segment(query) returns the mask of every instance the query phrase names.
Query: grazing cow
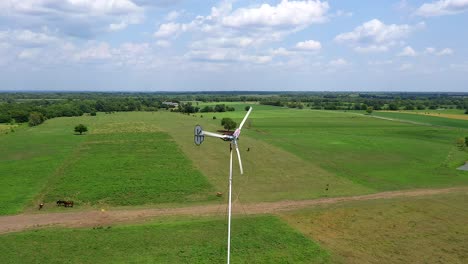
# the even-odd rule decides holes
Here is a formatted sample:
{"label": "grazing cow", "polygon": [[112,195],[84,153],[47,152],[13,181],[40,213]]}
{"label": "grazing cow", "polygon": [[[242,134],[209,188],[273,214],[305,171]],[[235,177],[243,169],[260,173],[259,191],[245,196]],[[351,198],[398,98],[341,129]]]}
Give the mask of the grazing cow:
{"label": "grazing cow", "polygon": [[217,192],[216,195],[218,197],[222,197],[222,193],[221,192]]}
{"label": "grazing cow", "polygon": [[45,203],[40,203],[39,206],[39,208],[37,209],[41,210],[43,208],[44,204]]}
{"label": "grazing cow", "polygon": [[64,203],[64,207],[73,207],[74,203],[73,201],[65,201]]}
{"label": "grazing cow", "polygon": [[58,200],[56,203],[57,206],[62,206],[63,205],[64,206],[65,205],[65,201],[63,200]]}

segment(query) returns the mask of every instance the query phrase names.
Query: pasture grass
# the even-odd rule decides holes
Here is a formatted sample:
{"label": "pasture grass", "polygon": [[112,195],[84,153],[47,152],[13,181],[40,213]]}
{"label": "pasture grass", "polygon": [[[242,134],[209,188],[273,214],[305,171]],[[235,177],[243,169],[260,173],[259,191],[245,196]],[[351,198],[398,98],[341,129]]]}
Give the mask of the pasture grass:
{"label": "pasture grass", "polygon": [[[226,259],[226,223],[223,219],[203,218],[187,220],[160,221],[149,224],[126,226],[101,227],[94,229],[66,229],[62,228],[38,230],[0,235],[0,247],[2,263],[223,263]],[[277,218],[272,216],[234,218],[232,228],[231,261],[237,263],[329,263],[329,254],[314,242],[296,231]]]}
{"label": "pasture grass", "polygon": [[85,138],[74,135],[72,131],[75,123],[72,118],[62,118],[49,120],[40,126],[34,127],[23,126],[16,129],[16,132],[0,136],[0,185],[2,189],[0,193],[0,215],[5,214],[13,214],[22,211],[26,205],[32,201],[41,189],[45,187],[50,178],[73,151]]}
{"label": "pasture grass", "polygon": [[[0,182],[4,190],[0,193],[0,214],[19,213],[27,205],[34,209],[44,198],[51,204],[57,199],[76,199],[81,205],[102,206],[173,204],[177,206],[186,202],[209,203],[227,198],[215,198],[214,192],[228,193],[229,143],[213,138],[206,138],[203,145],[196,147],[193,142],[193,127],[198,123],[211,132],[221,128],[220,123],[221,117],[233,117],[239,124],[245,114],[244,108],[248,104],[230,103],[238,110],[233,112],[186,115],[166,111],[152,112],[131,112],[108,114],[99,113],[96,117],[88,116],[52,119],[37,127],[21,127],[14,133],[0,136]],[[454,141],[465,135],[466,130],[410,124],[371,118],[350,113],[291,109],[253,104],[254,110],[245,125],[239,143],[245,174],[240,176],[236,156],[234,156],[234,198],[244,202],[312,199],[322,197],[358,195],[380,191],[413,188],[432,188],[468,184],[468,172],[455,170],[468,159],[468,152],[458,150]],[[87,124],[89,132],[82,136],[73,135],[73,127],[79,123]]]}
{"label": "pasture grass", "polygon": [[[246,126],[247,135],[283,149],[303,159],[311,166],[318,167],[334,177],[338,176],[352,182],[357,186],[362,186],[375,191],[381,191],[414,188],[430,188],[463,185],[468,184],[468,173],[455,170],[468,159],[468,152],[459,150],[456,144],[456,140],[467,135],[468,131],[464,129],[418,125],[378,119],[352,113],[333,111],[318,111],[306,109],[300,110],[258,105],[254,105],[254,110]],[[239,123],[246,111],[234,111],[236,112],[216,113],[217,119],[211,121],[217,124],[222,117],[232,117]],[[449,122],[462,122],[464,127],[468,122],[461,120],[445,119]],[[244,109],[245,104],[232,105],[237,108]],[[417,115],[412,115],[418,118],[436,118]],[[333,183],[329,183],[329,191],[334,189]]]}
{"label": "pasture grass", "polygon": [[45,203],[52,203],[60,199],[72,200],[79,204],[103,204],[112,206],[186,202],[205,200],[215,196],[210,194],[211,185],[201,173],[193,168],[190,161],[184,156],[172,139],[167,133],[159,132],[152,133],[118,132],[120,133],[91,134],[87,136],[87,140],[81,144],[80,149],[75,158],[67,167],[63,168],[58,178],[48,189],[44,199]]}
{"label": "pasture grass", "polygon": [[285,213],[280,217],[292,226],[316,241],[331,253],[333,262],[344,263],[468,263],[468,226],[465,221],[468,217],[468,211],[466,207],[468,200],[468,196],[466,192],[459,193],[420,197],[352,202],[341,204],[323,206],[319,208],[301,210],[296,212]]}
{"label": "pasture grass", "polygon": [[[463,129],[468,130],[468,115],[458,115],[458,119],[450,118],[450,116],[443,115],[437,116],[437,114],[426,115],[422,114],[413,113],[407,112],[388,112],[374,111],[372,115],[386,118],[390,118],[400,120],[414,122],[428,125],[448,127],[459,128]],[[461,119],[465,117],[465,120]]]}

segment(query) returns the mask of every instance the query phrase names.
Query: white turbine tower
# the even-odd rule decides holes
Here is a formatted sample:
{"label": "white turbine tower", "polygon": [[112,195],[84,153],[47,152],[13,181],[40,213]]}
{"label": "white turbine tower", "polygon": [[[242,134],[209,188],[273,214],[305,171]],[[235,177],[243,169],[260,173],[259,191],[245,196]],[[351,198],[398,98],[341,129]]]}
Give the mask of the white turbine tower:
{"label": "white turbine tower", "polygon": [[228,217],[228,230],[227,253],[227,263],[230,264],[230,239],[231,231],[232,197],[232,179],[233,169],[232,171],[233,157],[232,150],[234,145],[236,150],[240,169],[240,173],[243,174],[243,168],[239,150],[238,146],[238,142],[242,127],[253,109],[250,107],[239,127],[232,134],[221,134],[204,131],[201,126],[197,125],[194,130],[194,140],[196,145],[200,145],[204,141],[204,137],[207,136],[219,138],[225,141],[230,141],[230,161],[229,184],[229,194]]}

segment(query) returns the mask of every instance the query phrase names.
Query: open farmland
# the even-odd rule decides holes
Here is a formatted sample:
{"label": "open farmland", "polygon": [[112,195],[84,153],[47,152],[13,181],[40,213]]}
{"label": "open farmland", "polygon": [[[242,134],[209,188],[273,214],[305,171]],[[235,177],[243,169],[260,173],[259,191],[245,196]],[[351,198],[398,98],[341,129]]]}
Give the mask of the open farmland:
{"label": "open farmland", "polygon": [[[456,147],[456,139],[466,135],[466,129],[408,123],[380,119],[354,113],[291,109],[253,104],[254,111],[246,124],[239,142],[245,173],[242,177],[234,163],[234,198],[238,215],[233,222],[233,263],[267,263],[272,259],[287,263],[372,262],[379,260],[388,263],[403,261],[385,256],[401,256],[414,262],[424,258],[411,245],[427,246],[427,260],[437,258],[444,262],[462,263],[466,257],[461,249],[467,244],[462,223],[466,217],[464,211],[456,211],[466,203],[466,195],[458,190],[456,194],[386,199],[386,194],[374,201],[352,201],[357,196],[391,190],[426,188],[436,189],[468,185],[468,172],[455,170],[468,158],[468,153]],[[95,228],[58,228],[28,231],[0,235],[0,243],[7,263],[51,259],[59,263],[68,260],[72,263],[111,262],[149,262],[157,258],[160,262],[185,262],[208,263],[224,261],[226,236],[225,210],[226,196],[216,197],[216,192],[227,193],[228,143],[208,137],[201,147],[193,145],[193,126],[199,124],[211,132],[220,129],[220,118],[229,117],[240,123],[246,104],[229,103],[237,109],[233,112],[186,115],[167,111],[149,112],[99,113],[95,116],[65,117],[51,119],[36,127],[20,126],[16,132],[2,135],[1,163],[2,181],[5,192],[0,195],[2,214],[26,213],[32,217],[36,216],[38,202],[45,201],[45,208],[40,212],[57,218],[56,212],[89,212],[104,208]],[[105,216],[108,209],[131,219],[126,212],[136,209],[144,216],[146,210],[156,209],[177,212],[178,207],[186,207],[186,213],[176,216],[153,215],[142,219],[158,218],[140,225],[116,225]],[[70,199],[76,202],[75,208],[55,207],[57,199]],[[73,127],[80,123],[86,124],[90,131],[81,136],[73,134]],[[204,217],[187,216],[195,205],[210,216]],[[240,217],[239,214],[253,214],[268,213],[281,217],[265,216]],[[313,199],[339,197],[315,203]],[[361,230],[364,226],[371,226],[367,233]],[[437,215],[451,215],[450,219]],[[333,200],[336,205],[325,205]]]}
{"label": "open farmland", "polygon": [[[224,219],[216,218],[192,218],[187,220],[175,219],[164,219],[150,224],[129,226],[115,226],[111,228],[85,229],[48,229],[8,234],[0,236],[0,249],[2,253],[2,263],[115,263],[169,263],[224,263],[226,253],[226,225]],[[329,253],[322,249],[316,244],[275,217],[269,216],[260,217],[235,218],[233,223],[232,258],[233,263],[269,263],[273,260],[277,263],[329,263]]]}
{"label": "open farmland", "polygon": [[[2,207],[3,214],[18,212],[27,205],[36,206],[32,201],[44,200],[50,204],[59,199],[73,199],[84,205],[110,206],[156,204],[179,204],[187,202],[215,202],[214,192],[227,192],[226,177],[228,146],[210,138],[200,147],[194,147],[192,132],[194,124],[201,124],[205,129],[213,131],[220,128],[219,121],[224,116],[232,117],[239,122],[243,115],[245,104],[231,104],[239,110],[234,112],[198,114],[194,116],[165,112],[100,114],[96,117],[89,116],[53,119],[38,127],[24,128],[17,132],[2,136],[2,170],[4,186],[9,186],[4,193]],[[468,158],[466,152],[458,150],[454,140],[464,135],[464,130],[423,126],[371,118],[350,113],[286,109],[276,107],[256,105],[251,118],[247,123],[240,143],[246,174],[235,178],[235,196],[241,202],[251,202],[310,199],[320,197],[346,196],[398,189],[446,187],[468,183],[467,172],[454,170]],[[87,135],[77,136],[71,132],[76,123],[86,123],[90,129]]]}
{"label": "open farmland", "polygon": [[281,218],[316,241],[327,250],[332,252],[333,262],[356,263],[466,263],[468,259],[468,254],[466,250],[468,243],[468,226],[466,222],[468,215],[467,204],[468,196],[466,192],[431,196],[382,200],[363,201],[332,205],[327,205],[317,208],[283,214]]}
{"label": "open farmland", "polygon": [[408,112],[385,112],[377,111],[372,114],[375,116],[386,118],[411,122],[421,124],[434,126],[449,127],[457,128],[468,129],[468,115],[456,115],[457,118],[453,118],[455,115],[449,116],[433,114],[428,115],[412,113]]}
{"label": "open farmland", "polygon": [[[456,140],[467,135],[468,130],[461,128],[451,128],[419,125],[378,119],[352,113],[325,111],[295,110],[265,106],[257,106],[255,114],[251,118],[251,127],[249,136],[279,147],[302,158],[310,164],[314,164],[335,176],[347,179],[355,184],[379,191],[412,188],[424,188],[442,186],[452,186],[460,184],[468,184],[468,176],[466,172],[455,170],[468,159],[468,152],[459,150],[456,144]],[[227,116],[239,118],[242,114],[237,112],[229,112],[217,118]],[[462,120],[452,120],[446,119],[450,122],[461,122],[465,127],[467,122]],[[233,105],[242,109],[243,105]],[[415,116],[419,118],[425,118],[425,116]]]}

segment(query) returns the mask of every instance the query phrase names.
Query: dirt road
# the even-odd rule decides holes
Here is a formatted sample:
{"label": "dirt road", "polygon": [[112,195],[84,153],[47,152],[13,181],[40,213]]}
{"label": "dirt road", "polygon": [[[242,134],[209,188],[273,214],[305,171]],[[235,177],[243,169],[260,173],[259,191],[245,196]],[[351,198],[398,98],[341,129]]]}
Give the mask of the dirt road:
{"label": "dirt road", "polygon": [[[99,211],[70,212],[64,213],[26,214],[0,217],[0,234],[5,233],[21,231],[26,229],[39,228],[51,226],[74,227],[85,227],[109,225],[119,223],[137,222],[160,216],[185,215],[213,215],[224,213],[225,207],[218,205],[205,205],[203,206],[196,206],[179,208],[157,209],[146,209]],[[236,202],[233,206],[233,213],[238,214],[261,214],[288,211],[320,205],[340,203],[344,202],[394,198],[401,197],[413,197],[458,192],[468,192],[468,187],[462,187],[458,188],[434,189],[425,189],[398,191],[384,192],[374,194],[348,197],[324,198],[311,200],[268,202],[252,204],[245,204],[241,205]]]}

